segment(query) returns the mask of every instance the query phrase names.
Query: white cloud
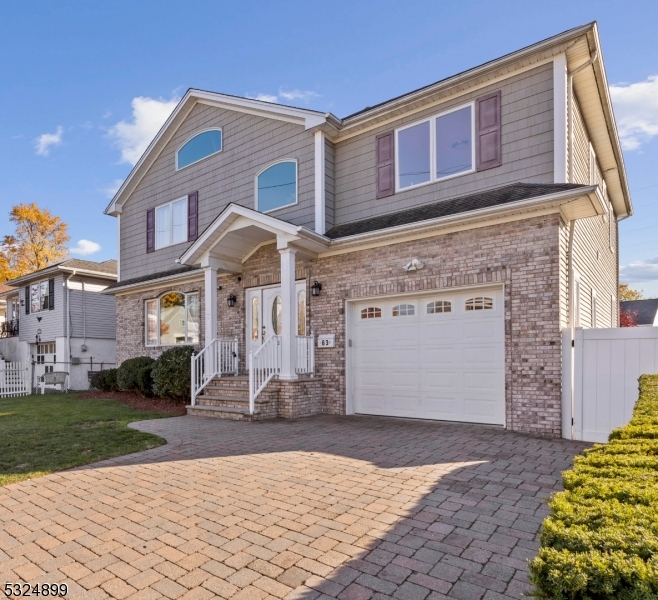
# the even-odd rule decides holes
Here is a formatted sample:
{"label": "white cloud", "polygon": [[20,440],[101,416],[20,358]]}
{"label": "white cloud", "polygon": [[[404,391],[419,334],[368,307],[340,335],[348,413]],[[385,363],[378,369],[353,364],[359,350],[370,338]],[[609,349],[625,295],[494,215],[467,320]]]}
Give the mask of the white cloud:
{"label": "white cloud", "polygon": [[632,283],[658,281],[658,256],[652,259],[646,260],[640,260],[630,263],[629,265],[620,267],[620,281],[627,283]]}
{"label": "white cloud", "polygon": [[77,242],[76,246],[69,248],[69,252],[72,254],[76,254],[85,256],[93,254],[101,250],[101,246],[97,243],[89,240],[82,239]]}
{"label": "white cloud", "polygon": [[252,98],[254,99],[266,102],[275,103],[277,102],[278,98],[276,95],[266,94],[259,94]]}
{"label": "white cloud", "polygon": [[256,96],[251,96],[247,95],[247,97],[254,99],[272,103],[287,101],[300,101],[307,103],[314,98],[319,97],[319,94],[312,91],[304,91],[296,89],[287,91],[281,88],[280,88],[277,95],[264,93],[257,94]]}
{"label": "white cloud", "polygon": [[651,75],[644,81],[629,84],[621,83],[610,86],[610,91],[615,113],[618,128],[623,148],[627,150],[635,150],[658,134],[658,75]]}
{"label": "white cloud", "polygon": [[304,102],[307,102],[316,97],[320,95],[312,91],[303,91],[296,89],[288,91],[279,90],[279,95],[284,99],[292,101],[295,100],[300,100]]}
{"label": "white cloud", "polygon": [[132,122],[120,121],[109,129],[109,136],[121,153],[121,162],[133,165],[137,162],[178,103],[178,99],[174,98],[170,100],[156,99],[144,97],[135,97],[132,101]]}
{"label": "white cloud", "polygon": [[64,130],[62,126],[58,126],[55,134],[49,133],[43,134],[36,139],[36,151],[37,155],[48,156],[50,152],[51,147],[57,146],[61,144]]}
{"label": "white cloud", "polygon": [[114,179],[113,182],[104,188],[102,187],[100,191],[104,193],[104,195],[110,199],[113,198],[116,193],[122,184],[125,179]]}

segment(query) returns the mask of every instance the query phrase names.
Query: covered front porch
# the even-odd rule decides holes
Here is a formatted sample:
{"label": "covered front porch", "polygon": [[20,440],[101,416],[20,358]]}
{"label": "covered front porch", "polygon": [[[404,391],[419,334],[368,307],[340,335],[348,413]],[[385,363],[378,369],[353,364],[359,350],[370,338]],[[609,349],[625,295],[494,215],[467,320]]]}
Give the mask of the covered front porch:
{"label": "covered front porch", "polygon": [[[227,418],[245,415],[244,405],[248,403],[248,413],[251,418],[273,416],[301,416],[294,405],[297,391],[302,395],[300,402],[306,405],[308,414],[315,412],[311,405],[319,404],[319,400],[308,402],[309,389],[314,397],[321,395],[317,383],[310,382],[315,376],[315,352],[314,335],[307,323],[306,306],[309,293],[306,280],[299,281],[296,275],[297,258],[312,259],[329,244],[326,238],[309,230],[237,205],[230,205],[180,259],[181,264],[203,268],[204,277],[204,299],[205,343],[203,349],[191,359],[192,380],[191,410],[200,410],[201,406],[215,406],[208,413]],[[231,292],[225,299],[217,280],[223,275],[241,276],[244,263],[265,245],[276,246],[280,261],[280,275],[273,284],[241,288],[242,298]],[[218,336],[218,314],[244,302],[244,325],[240,334],[230,337]],[[269,401],[269,405],[266,410],[262,404]],[[279,406],[277,410],[272,409],[272,404]]]}

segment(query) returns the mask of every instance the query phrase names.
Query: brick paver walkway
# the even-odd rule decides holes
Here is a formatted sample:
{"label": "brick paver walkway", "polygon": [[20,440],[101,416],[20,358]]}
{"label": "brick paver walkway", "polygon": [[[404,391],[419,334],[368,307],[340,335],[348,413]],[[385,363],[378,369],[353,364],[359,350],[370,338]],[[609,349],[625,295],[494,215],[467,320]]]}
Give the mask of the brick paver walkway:
{"label": "brick paver walkway", "polygon": [[526,560],[535,554],[538,527],[546,513],[544,499],[559,486],[559,474],[586,445],[562,440],[542,440],[487,427],[379,418],[320,416],[302,420],[249,423],[182,417],[138,423],[137,428],[164,436],[170,442],[167,446],[0,489],[0,582],[68,582],[71,598],[273,598],[362,600],[391,597],[403,600],[453,598],[499,600],[522,597],[528,589]]}

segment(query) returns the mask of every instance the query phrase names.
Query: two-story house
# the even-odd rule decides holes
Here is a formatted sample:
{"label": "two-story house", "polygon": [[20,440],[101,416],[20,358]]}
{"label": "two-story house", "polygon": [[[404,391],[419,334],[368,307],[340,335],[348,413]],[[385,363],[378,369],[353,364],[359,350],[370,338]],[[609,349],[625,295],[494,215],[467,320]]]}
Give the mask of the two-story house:
{"label": "two-story house", "polygon": [[174,344],[192,344],[202,353],[193,362],[193,413],[231,418],[300,415],[316,412],[373,414],[496,424],[513,430],[559,437],[561,428],[562,329],[618,325],[618,270],[617,221],[633,212],[613,115],[596,24],[588,24],[346,117],[193,89],[187,92],[105,210],[119,221],[119,280],[104,292],[117,296],[117,362],[139,355],[155,356]]}
{"label": "two-story house", "polygon": [[114,367],[116,360],[116,315],[115,298],[101,293],[111,284],[116,282],[116,260],[98,262],[76,259],[70,259],[11,280],[8,284],[12,287],[1,294],[6,303],[9,319],[0,334],[0,356],[7,361],[34,361],[33,388],[44,372],[59,371],[69,373],[69,389],[82,390],[89,388],[89,372]]}

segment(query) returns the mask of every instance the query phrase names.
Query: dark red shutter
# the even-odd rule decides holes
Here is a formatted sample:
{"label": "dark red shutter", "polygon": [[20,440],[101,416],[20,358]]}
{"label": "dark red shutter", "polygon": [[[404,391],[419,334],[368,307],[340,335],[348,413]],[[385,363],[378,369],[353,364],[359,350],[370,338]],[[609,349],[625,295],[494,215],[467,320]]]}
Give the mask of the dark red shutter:
{"label": "dark red shutter", "polygon": [[146,217],[146,252],[149,253],[154,252],[155,248],[155,209],[153,208],[147,210]]}
{"label": "dark red shutter", "polygon": [[55,283],[54,279],[49,279],[48,282],[48,306],[49,310],[54,310],[55,305],[54,298],[55,287],[54,283]]}
{"label": "dark red shutter", "polygon": [[197,239],[198,235],[198,192],[194,191],[188,195],[188,241],[193,241]]}
{"label": "dark red shutter", "polygon": [[394,132],[390,131],[376,136],[376,149],[377,189],[376,198],[382,198],[395,194]]}
{"label": "dark red shutter", "polygon": [[24,291],[25,295],[25,315],[30,314],[30,285],[26,286]]}
{"label": "dark red shutter", "polygon": [[497,91],[481,97],[476,100],[476,163],[477,171],[480,171],[500,166],[502,162],[501,131],[501,92]]}

